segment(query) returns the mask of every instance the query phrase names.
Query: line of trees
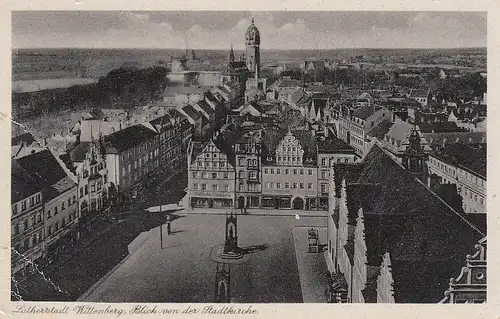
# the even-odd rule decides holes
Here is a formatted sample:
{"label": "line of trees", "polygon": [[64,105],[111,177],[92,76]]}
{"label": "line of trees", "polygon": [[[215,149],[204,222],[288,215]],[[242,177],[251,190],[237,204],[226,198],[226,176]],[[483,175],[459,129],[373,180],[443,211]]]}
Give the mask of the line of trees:
{"label": "line of trees", "polygon": [[128,66],[113,70],[104,77],[100,78],[98,83],[70,86],[72,87],[22,93],[13,88],[12,98],[13,114],[18,118],[56,113],[66,110],[74,110],[90,108],[131,108],[160,100],[168,83],[167,74],[169,70],[162,66],[156,66],[143,69],[139,69],[133,66]]}

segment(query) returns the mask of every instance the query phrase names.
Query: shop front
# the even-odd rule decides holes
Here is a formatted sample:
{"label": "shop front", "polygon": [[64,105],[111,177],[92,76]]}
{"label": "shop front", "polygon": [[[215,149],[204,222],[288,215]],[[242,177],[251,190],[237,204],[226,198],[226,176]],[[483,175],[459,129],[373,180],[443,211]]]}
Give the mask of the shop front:
{"label": "shop front", "polygon": [[292,200],[291,196],[280,196],[279,199],[279,209],[291,209],[291,200]]}
{"label": "shop front", "polygon": [[251,208],[259,208],[260,206],[260,198],[257,196],[250,196],[247,198],[248,202],[248,206]]}
{"label": "shop front", "polygon": [[279,202],[278,197],[270,195],[263,195],[262,198],[262,208],[275,209],[279,208]]}
{"label": "shop front", "polygon": [[305,209],[308,210],[316,210],[317,208],[317,199],[314,195],[314,197],[306,197],[306,204]]}

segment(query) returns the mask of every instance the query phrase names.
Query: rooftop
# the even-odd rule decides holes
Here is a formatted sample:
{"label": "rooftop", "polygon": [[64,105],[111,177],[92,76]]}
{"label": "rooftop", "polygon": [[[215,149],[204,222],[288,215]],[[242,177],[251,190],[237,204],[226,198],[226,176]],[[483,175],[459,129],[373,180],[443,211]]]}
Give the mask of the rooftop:
{"label": "rooftop", "polygon": [[34,142],[36,141],[32,134],[28,132],[11,138],[11,145],[20,145],[24,143],[26,145],[30,145]]}
{"label": "rooftop", "polygon": [[362,106],[354,110],[353,115],[354,116],[362,119],[365,120],[367,119],[372,115],[378,110],[375,106],[371,105],[365,105],[367,106]]}
{"label": "rooftop", "polygon": [[467,169],[485,179],[487,175],[487,144],[481,144],[475,147],[460,143],[456,143],[454,144],[450,144],[443,147],[435,148],[433,155],[438,158],[450,164]]}
{"label": "rooftop", "polygon": [[120,153],[136,146],[149,139],[156,135],[155,131],[141,124],[137,124],[126,128],[114,133],[109,135],[104,138],[104,144],[106,152],[115,153]]}
{"label": "rooftop", "polygon": [[[358,208],[363,208],[363,219],[367,249],[368,265],[379,266],[384,253],[389,251],[393,268],[394,289],[396,302],[438,302],[442,297],[449,280],[460,269],[468,249],[485,235],[433,193],[428,188],[385,153],[376,143],[358,168],[357,178],[351,178],[351,182],[347,182],[346,192],[348,196],[349,218],[351,221],[357,217]],[[335,176],[337,176],[337,165],[335,165]]]}
{"label": "rooftop", "polygon": [[12,159],[11,162],[11,202],[15,203],[24,199],[42,190],[42,185],[40,185],[37,179],[36,179],[23,168],[16,160]]}
{"label": "rooftop", "polygon": [[354,149],[352,147],[342,140],[336,137],[327,137],[329,138],[325,138],[325,140],[320,140],[322,139],[317,140],[318,150],[319,153],[324,153],[328,154],[337,153],[354,153]]}
{"label": "rooftop", "polygon": [[186,105],[181,108],[183,112],[185,112],[187,116],[189,116],[192,120],[197,121],[201,116],[201,114],[195,109],[190,105]]}
{"label": "rooftop", "polygon": [[74,181],[70,179],[66,172],[64,170],[59,162],[52,154],[49,150],[44,150],[21,158],[17,160],[19,164],[35,178],[40,184],[44,186],[44,199],[49,200],[55,197],[76,185]]}
{"label": "rooftop", "polygon": [[427,98],[429,96],[430,92],[430,90],[424,90],[416,89],[412,89],[410,92],[410,97],[415,98],[413,97]]}

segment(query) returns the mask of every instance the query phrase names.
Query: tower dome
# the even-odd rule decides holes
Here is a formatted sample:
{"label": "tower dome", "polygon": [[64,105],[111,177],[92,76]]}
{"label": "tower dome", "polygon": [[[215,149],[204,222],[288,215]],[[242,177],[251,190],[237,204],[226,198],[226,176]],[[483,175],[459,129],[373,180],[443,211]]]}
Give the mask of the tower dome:
{"label": "tower dome", "polygon": [[245,38],[247,46],[248,45],[260,45],[260,33],[254,23],[254,19],[252,17],[252,23],[248,28],[246,32]]}

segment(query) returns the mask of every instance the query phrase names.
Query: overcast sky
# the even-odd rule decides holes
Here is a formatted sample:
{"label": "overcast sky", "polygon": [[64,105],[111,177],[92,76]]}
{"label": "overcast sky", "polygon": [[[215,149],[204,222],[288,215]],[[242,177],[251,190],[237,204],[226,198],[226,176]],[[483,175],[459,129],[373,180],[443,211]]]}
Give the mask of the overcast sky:
{"label": "overcast sky", "polygon": [[244,34],[253,16],[261,34],[261,49],[321,49],[344,48],[431,48],[486,47],[487,14],[483,12],[300,12],[252,12],[234,11],[230,12],[216,11],[166,12],[70,11],[12,11],[12,48],[34,48],[69,47],[92,48],[186,48],[186,37],[189,49],[227,49],[232,42],[236,50],[244,47]]}

